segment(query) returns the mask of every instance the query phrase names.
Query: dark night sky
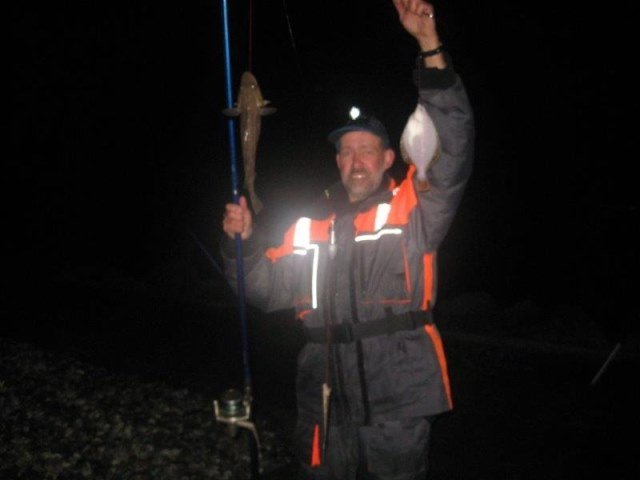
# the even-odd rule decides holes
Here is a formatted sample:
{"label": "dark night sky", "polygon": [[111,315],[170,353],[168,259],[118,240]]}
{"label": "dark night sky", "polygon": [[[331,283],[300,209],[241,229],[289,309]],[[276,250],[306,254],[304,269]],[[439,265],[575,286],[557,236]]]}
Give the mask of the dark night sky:
{"label": "dark night sky", "polygon": [[[222,207],[230,197],[226,120],[219,114],[225,103],[220,2],[163,3],[144,0],[132,2],[25,3],[13,11],[13,114],[11,128],[16,191],[7,205],[17,213],[11,240],[19,247],[22,278],[28,281],[82,265],[108,265],[141,276],[176,255],[190,227],[215,251]],[[628,119],[631,83],[627,69],[631,61],[631,16],[617,8],[596,12],[582,5],[535,5],[530,2],[467,2],[456,0],[435,3],[441,35],[466,85],[476,114],[477,150],[475,170],[459,214],[441,252],[442,294],[484,289],[506,302],[529,296],[543,304],[570,300],[601,313],[615,305],[626,317],[631,277],[637,273],[637,188],[631,172],[633,133]],[[258,160],[258,192],[267,205],[264,220],[279,227],[294,213],[288,207],[309,201],[336,178],[326,132],[341,122],[352,102],[374,110],[397,139],[416,99],[409,75],[417,48],[398,23],[390,1],[323,1],[310,10],[308,1],[286,1],[294,42],[290,38],[283,2],[254,0],[252,67],[265,95],[279,110],[264,120]],[[234,82],[249,65],[247,2],[230,2]]]}

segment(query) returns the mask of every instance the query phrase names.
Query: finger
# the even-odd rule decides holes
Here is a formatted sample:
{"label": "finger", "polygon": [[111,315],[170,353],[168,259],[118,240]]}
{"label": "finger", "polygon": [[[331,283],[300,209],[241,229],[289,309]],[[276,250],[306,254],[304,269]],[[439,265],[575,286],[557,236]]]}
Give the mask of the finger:
{"label": "finger", "polygon": [[421,0],[411,0],[410,5],[409,3],[408,9],[414,14],[421,17],[426,17],[433,18],[434,14],[433,15],[434,10],[432,5],[428,3]]}
{"label": "finger", "polygon": [[244,217],[242,209],[238,205],[232,204],[228,204],[223,218],[223,228],[227,229],[228,228],[234,230],[238,228],[242,228],[244,221]]}
{"label": "finger", "polygon": [[244,223],[241,219],[237,219],[226,217],[223,223],[223,229],[228,235],[232,236],[242,233],[244,229]]}
{"label": "finger", "polygon": [[419,15],[433,19],[434,17],[434,9],[432,5],[426,2],[421,2],[422,5],[419,9]]}
{"label": "finger", "polygon": [[407,10],[406,4],[406,0],[393,0],[393,3],[399,15],[402,16]]}
{"label": "finger", "polygon": [[226,206],[225,213],[225,217],[228,218],[233,219],[233,218],[237,219],[242,218],[243,214],[243,210],[241,206],[234,204],[227,204]]}

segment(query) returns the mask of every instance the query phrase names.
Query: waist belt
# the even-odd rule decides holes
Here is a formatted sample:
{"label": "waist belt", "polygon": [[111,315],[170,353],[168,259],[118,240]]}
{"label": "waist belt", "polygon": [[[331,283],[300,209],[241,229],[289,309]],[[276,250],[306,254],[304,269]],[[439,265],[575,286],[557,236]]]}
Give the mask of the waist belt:
{"label": "waist belt", "polygon": [[[348,343],[365,338],[387,334],[388,335],[399,331],[408,330],[413,330],[424,325],[433,323],[432,314],[430,310],[429,311],[407,312],[402,314],[392,315],[381,319],[354,324],[352,323],[342,323],[331,326],[331,341],[334,343]],[[305,327],[304,330],[307,341],[315,343],[327,343],[327,335],[326,328],[322,327],[317,327],[311,328]]]}

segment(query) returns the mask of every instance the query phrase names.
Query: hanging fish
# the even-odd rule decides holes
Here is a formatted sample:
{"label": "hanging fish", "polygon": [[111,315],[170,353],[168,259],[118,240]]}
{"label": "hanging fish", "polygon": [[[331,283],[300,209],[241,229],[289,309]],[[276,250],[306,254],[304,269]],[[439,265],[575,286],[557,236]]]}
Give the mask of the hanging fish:
{"label": "hanging fish", "polygon": [[418,182],[418,190],[422,191],[427,190],[429,186],[426,175],[429,168],[438,158],[440,154],[440,144],[436,128],[424,105],[418,103],[416,108],[409,118],[401,136],[400,145],[400,153],[406,163],[413,164],[416,168],[416,174]]}
{"label": "hanging fish", "polygon": [[223,109],[223,113],[228,116],[240,116],[240,134],[244,173],[244,186],[248,192],[253,209],[256,214],[264,207],[259,199],[255,191],[256,169],[255,171],[257,148],[260,132],[262,116],[275,113],[276,108],[267,106],[269,101],[263,99],[262,94],[256,79],[252,73],[245,71],[242,75],[238,97],[235,107]]}

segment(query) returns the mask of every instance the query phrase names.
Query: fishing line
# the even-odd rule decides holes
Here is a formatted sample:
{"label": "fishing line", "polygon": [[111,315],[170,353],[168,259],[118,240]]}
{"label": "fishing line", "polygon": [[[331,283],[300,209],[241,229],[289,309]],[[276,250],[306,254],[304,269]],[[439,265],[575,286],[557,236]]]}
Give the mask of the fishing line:
{"label": "fishing line", "polygon": [[291,42],[298,71],[300,78],[303,77],[297,48],[290,19],[286,2],[286,0],[282,0],[283,9],[288,29],[288,31]]}
{"label": "fishing line", "polygon": [[252,69],[253,32],[253,0],[249,0],[249,6],[248,19],[249,23],[248,28],[248,71],[250,72],[254,71]]}
{"label": "fishing line", "polygon": [[221,267],[208,250],[192,230],[191,228],[187,228],[188,233],[192,238],[196,244],[212,265],[217,272],[224,278],[224,273]]}

